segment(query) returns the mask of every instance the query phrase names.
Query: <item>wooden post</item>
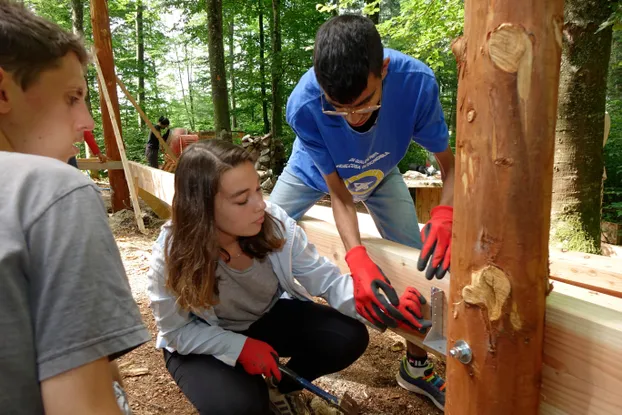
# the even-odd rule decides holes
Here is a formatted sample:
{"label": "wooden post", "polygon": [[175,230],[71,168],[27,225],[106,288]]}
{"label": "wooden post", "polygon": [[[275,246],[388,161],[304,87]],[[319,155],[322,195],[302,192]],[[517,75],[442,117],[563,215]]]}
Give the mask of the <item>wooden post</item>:
{"label": "wooden post", "polygon": [[[117,161],[121,160],[111,120],[104,97],[103,88],[107,89],[114,111],[114,118],[118,122],[117,128],[121,131],[119,106],[117,94],[113,52],[111,39],[108,8],[106,0],[92,0],[90,4],[94,43],[97,58],[100,62],[105,82],[103,85],[98,77],[100,92],[100,99],[104,139],[107,157],[112,161]],[[113,213],[131,206],[129,190],[125,175],[123,170],[109,171],[109,176],[111,191],[111,201]]]}
{"label": "wooden post", "polygon": [[[142,233],[146,233],[146,232],[138,199],[138,196],[134,182],[131,178],[131,173],[125,151],[124,143],[118,125],[120,125],[120,120],[116,118],[111,100],[107,89],[102,89],[101,92],[107,106],[111,124],[113,128],[116,141],[119,150],[124,173],[130,174],[130,180],[128,184],[133,209],[138,228]],[[95,65],[100,83],[100,84],[105,82],[100,62],[95,54]]]}
{"label": "wooden post", "polygon": [[522,2],[466,0],[464,36],[452,45],[459,69],[456,178],[448,328],[448,351],[460,340],[466,341],[472,351],[472,361],[466,365],[448,355],[446,413],[452,415],[530,415],[538,413],[542,369],[545,302],[548,291],[548,251],[557,96],[563,25],[563,0]]}

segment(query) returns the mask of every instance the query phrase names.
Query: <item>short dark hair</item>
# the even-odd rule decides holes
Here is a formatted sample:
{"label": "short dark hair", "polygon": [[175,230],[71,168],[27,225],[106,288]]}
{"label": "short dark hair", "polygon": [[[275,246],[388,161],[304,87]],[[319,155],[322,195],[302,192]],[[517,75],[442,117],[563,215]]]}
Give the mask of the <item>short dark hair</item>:
{"label": "short dark hair", "polygon": [[11,0],[0,0],[0,67],[13,75],[23,90],[35,82],[43,71],[57,67],[62,58],[71,52],[75,54],[82,65],[86,65],[90,59],[81,39],[77,36],[66,31],[56,24],[34,14],[21,4]]}
{"label": "short dark hair", "polygon": [[166,125],[170,125],[170,123],[169,119],[161,115],[158,121],[161,125],[166,126]]}
{"label": "short dark hair", "polygon": [[365,90],[370,72],[379,77],[381,77],[384,53],[380,36],[373,23],[368,17],[347,14],[331,18],[320,27],[316,35],[314,51],[314,67],[317,80],[321,87],[329,97],[341,104],[350,104]]}

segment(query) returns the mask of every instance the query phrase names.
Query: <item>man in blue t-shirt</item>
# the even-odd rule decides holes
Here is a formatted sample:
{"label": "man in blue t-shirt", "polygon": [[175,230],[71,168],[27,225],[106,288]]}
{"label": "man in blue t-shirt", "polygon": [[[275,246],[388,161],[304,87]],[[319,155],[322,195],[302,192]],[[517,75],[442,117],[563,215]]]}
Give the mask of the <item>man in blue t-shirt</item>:
{"label": "man in blue t-shirt", "polygon": [[[448,132],[439,98],[438,86],[433,72],[420,61],[393,50],[383,49],[380,37],[371,20],[361,16],[343,15],[331,19],[321,26],[316,36],[313,67],[301,79],[288,100],[286,116],[289,124],[297,135],[291,156],[272,193],[271,200],[286,210],[294,219],[298,219],[325,194],[329,193],[338,230],[347,251],[346,259],[354,281],[357,311],[370,320],[389,327],[395,327],[390,305],[377,294],[378,281],[389,282],[371,259],[362,245],[356,216],[355,201],[364,201],[383,238],[422,250],[417,267],[429,278],[442,278],[449,269],[453,202],[454,156],[448,144]],[[444,186],[440,205],[432,210],[431,218],[420,234],[413,201],[397,166],[408,150],[411,140],[435,154],[443,175]],[[430,397],[437,407],[444,409],[445,384],[428,361],[426,351],[408,342],[408,351],[397,376],[399,384],[406,389]],[[401,311],[405,311],[407,302],[402,300],[398,307],[397,295],[390,285],[384,285],[387,297]]]}

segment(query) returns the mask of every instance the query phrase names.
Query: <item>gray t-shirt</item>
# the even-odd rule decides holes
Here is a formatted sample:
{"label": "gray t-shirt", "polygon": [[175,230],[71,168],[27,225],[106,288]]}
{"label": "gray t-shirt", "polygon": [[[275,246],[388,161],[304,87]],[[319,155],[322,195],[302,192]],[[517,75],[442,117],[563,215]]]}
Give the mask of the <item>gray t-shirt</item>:
{"label": "gray t-shirt", "polygon": [[44,414],[39,382],[104,357],[116,358],[149,340],[150,336],[143,324],[136,304],[133,299],[121,259],[107,220],[107,214],[97,187],[75,168],[56,160],[37,156],[0,152],[0,414],[31,415]]}
{"label": "gray t-shirt", "polygon": [[269,258],[262,260],[254,259],[251,268],[241,271],[228,267],[225,262],[221,260],[216,269],[217,284],[219,303],[213,308],[219,320],[219,325],[225,329],[238,332],[246,330],[265,313],[269,311],[278,300],[283,291],[281,289]]}

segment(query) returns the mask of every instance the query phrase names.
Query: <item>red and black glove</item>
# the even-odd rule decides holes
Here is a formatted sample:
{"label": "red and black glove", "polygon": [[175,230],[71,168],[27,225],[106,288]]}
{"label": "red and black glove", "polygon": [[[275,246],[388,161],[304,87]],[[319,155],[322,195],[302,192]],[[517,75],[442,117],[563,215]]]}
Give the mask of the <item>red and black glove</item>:
{"label": "red and black glove", "polygon": [[396,307],[399,303],[398,295],[378,266],[370,259],[364,246],[360,245],[349,250],[346,255],[345,259],[351,271],[354,287],[354,295],[356,312],[383,331],[386,327],[397,328],[397,320],[401,320],[401,315],[399,311]]}
{"label": "red and black glove", "polygon": [[281,379],[281,372],[278,367],[278,355],[274,349],[267,343],[251,338],[247,338],[243,347],[237,360],[247,373],[254,375],[262,374],[267,378],[273,377],[280,381]]}
{"label": "red and black glove", "polygon": [[421,237],[423,242],[423,246],[417,263],[417,267],[420,272],[426,269],[425,276],[430,281],[435,275],[437,279],[442,279],[450,268],[453,214],[453,208],[449,206],[437,206],[431,210],[431,218],[421,231]]}
{"label": "red and black glove", "polygon": [[426,299],[420,294],[418,290],[413,287],[407,287],[405,291],[400,298],[400,302],[398,308],[401,313],[403,318],[397,326],[403,330],[408,331],[415,330],[421,333],[425,333],[427,329],[432,326],[432,321],[423,319],[421,309],[421,305],[426,304]]}

